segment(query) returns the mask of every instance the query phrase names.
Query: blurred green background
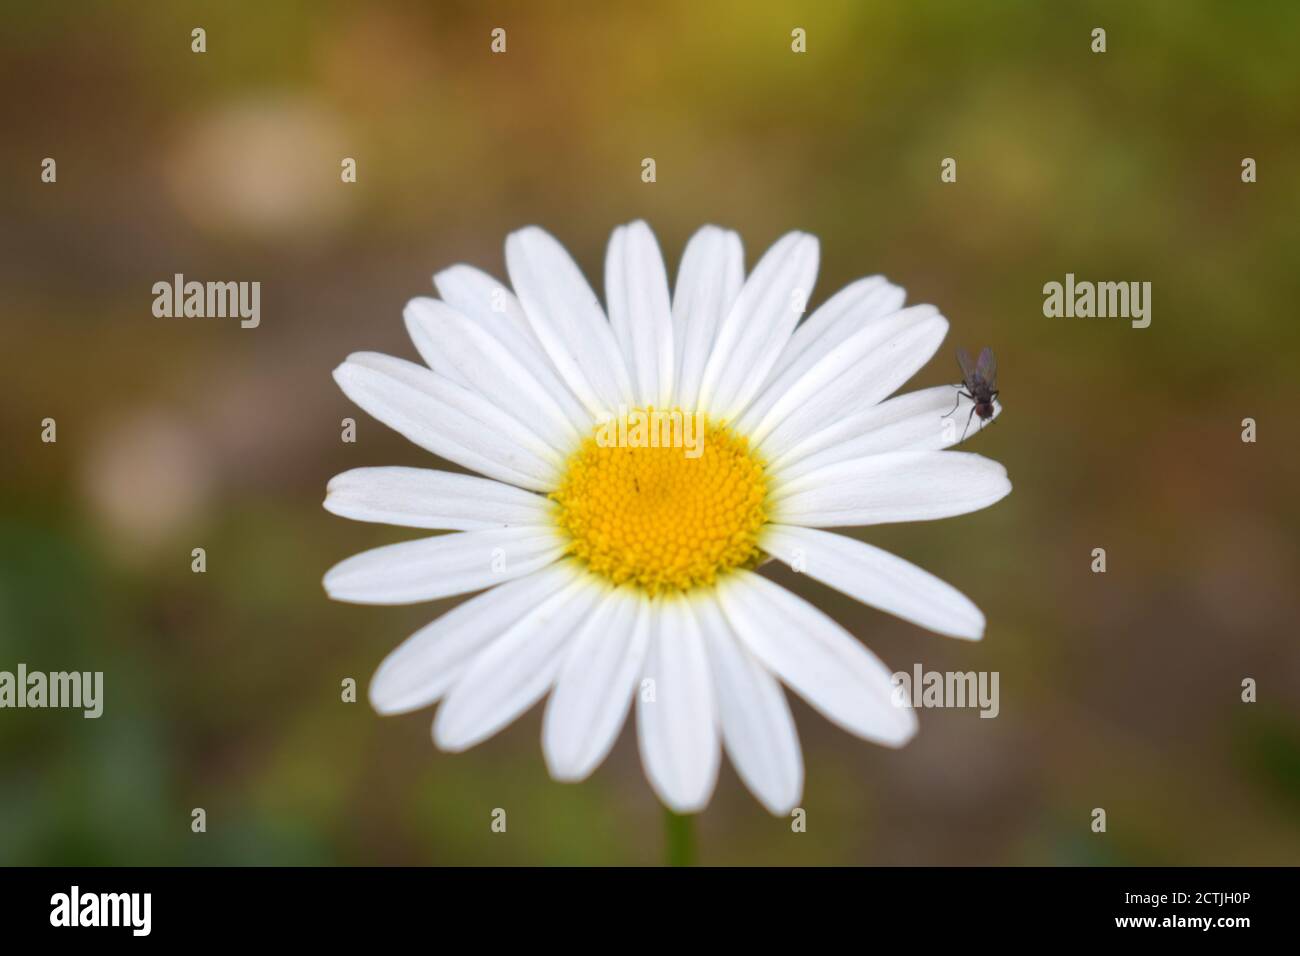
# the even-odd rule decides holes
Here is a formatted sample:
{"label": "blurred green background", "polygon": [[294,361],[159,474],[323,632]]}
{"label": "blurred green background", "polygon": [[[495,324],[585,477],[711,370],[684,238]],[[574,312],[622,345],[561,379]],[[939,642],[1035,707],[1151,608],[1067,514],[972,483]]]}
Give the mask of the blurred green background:
{"label": "blurred green background", "polygon": [[[738,229],[749,262],[792,227],[819,235],[823,262],[813,306],[854,278],[881,271],[952,320],[950,341],[910,387],[955,381],[954,346],[996,348],[1005,416],[967,446],[1006,463],[1016,491],[993,509],[949,521],[866,529],[861,536],[917,562],[970,594],[990,621],[983,643],[956,643],[852,603],[813,581],[766,571],[826,608],[893,667],[1000,671],[1001,715],[924,710],[917,740],[898,753],[857,741],[794,701],[807,763],[806,834],[767,814],[727,769],[698,827],[700,861],[721,864],[1275,864],[1300,862],[1298,599],[1296,230],[1300,215],[1300,5],[1293,3],[680,2],[623,6],[558,3],[119,2],[4,5],[0,20],[0,354],[5,359],[0,425],[0,668],[105,670],[105,716],[94,722],[68,711],[0,711],[0,864],[658,863],[663,857],[661,809],[642,776],[630,723],[609,761],[580,786],[550,782],[540,752],[540,708],[466,755],[439,754],[428,739],[432,711],[381,720],[363,699],[372,669],[401,639],[449,606],[357,607],[328,602],[319,578],[337,559],[409,534],[335,519],[319,507],[328,477],[354,465],[429,464],[429,457],[348,404],[329,372],[351,350],[414,356],[400,313],[436,270],[463,260],[502,276],[505,233],[537,222],[570,247],[598,290],[609,230],[635,217],[652,223],[673,273],[686,239],[703,222]],[[179,271],[193,280],[260,280],[263,324],[153,318],[151,285]],[[1070,272],[1082,279],[1151,281],[1153,323],[1043,317],[1042,286]],[[190,808],[207,809],[208,833],[190,833]],[[358,183],[339,182],[342,157],[357,158]],[[207,574],[190,573],[191,548],[207,548]],[[339,441],[344,416],[359,421],[357,444]],[[1259,182],[1241,183],[1241,158],[1257,159]],[[488,52],[495,26],[507,29],[507,54]],[[957,158],[958,182],[940,183],[942,158]],[[344,677],[357,679],[361,701],[339,701]],[[45,156],[57,159],[58,184],[39,182]],[[1258,703],[1240,702],[1242,678],[1258,680]],[[1108,810],[1108,833],[1090,832],[1092,808]],[[1108,573],[1090,573],[1094,547],[1107,548]],[[489,831],[494,807],[508,810],[508,833]],[[1245,416],[1258,420],[1258,443],[1239,440]],[[790,52],[792,28],[807,30],[807,54]],[[44,417],[57,419],[57,444],[39,441]],[[1095,26],[1108,30],[1106,54],[1089,51]],[[207,53],[189,51],[195,26],[207,29]],[[641,182],[642,158],[657,160],[657,183]]]}

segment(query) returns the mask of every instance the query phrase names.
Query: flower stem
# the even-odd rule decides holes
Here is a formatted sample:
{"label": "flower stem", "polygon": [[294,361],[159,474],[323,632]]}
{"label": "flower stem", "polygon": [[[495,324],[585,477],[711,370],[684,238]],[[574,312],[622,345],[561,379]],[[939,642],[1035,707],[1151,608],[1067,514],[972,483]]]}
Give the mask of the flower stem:
{"label": "flower stem", "polygon": [[694,820],[691,816],[677,814],[665,809],[665,846],[667,865],[677,867],[694,866],[696,854]]}

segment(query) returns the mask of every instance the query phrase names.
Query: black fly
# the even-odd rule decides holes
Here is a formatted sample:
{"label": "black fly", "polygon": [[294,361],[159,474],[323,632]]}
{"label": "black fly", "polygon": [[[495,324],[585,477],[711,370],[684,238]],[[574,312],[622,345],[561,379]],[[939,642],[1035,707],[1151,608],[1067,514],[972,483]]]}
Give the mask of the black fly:
{"label": "black fly", "polygon": [[994,400],[998,394],[996,382],[996,361],[990,348],[986,347],[981,351],[977,362],[972,362],[970,355],[964,348],[958,348],[956,355],[964,380],[958,387],[958,399],[949,415],[956,410],[963,396],[974,403],[961,439],[964,440],[973,416],[978,415],[981,419],[981,423],[990,419],[994,413]]}

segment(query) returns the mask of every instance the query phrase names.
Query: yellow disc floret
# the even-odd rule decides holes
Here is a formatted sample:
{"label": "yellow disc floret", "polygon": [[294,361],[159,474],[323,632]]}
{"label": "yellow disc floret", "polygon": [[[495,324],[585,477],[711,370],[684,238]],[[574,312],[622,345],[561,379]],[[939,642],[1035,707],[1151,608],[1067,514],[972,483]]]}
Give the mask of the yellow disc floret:
{"label": "yellow disc floret", "polygon": [[765,520],[766,485],[763,464],[749,448],[747,441],[724,426],[711,424],[704,416],[636,408],[622,419],[600,425],[570,457],[560,487],[550,496],[557,502],[557,521],[569,539],[569,551],[592,571],[618,584],[633,583],[652,594],[671,589],[686,590],[714,583],[720,574],[733,568],[756,565],[760,556],[756,538]]}

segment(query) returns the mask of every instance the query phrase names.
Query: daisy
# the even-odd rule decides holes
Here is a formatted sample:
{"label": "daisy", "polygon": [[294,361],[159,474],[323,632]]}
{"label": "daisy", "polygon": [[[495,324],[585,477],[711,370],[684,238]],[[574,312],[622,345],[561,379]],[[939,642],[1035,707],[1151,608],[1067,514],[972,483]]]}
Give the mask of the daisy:
{"label": "daisy", "polygon": [[[929,304],[904,307],[905,291],[878,276],[855,281],[799,323],[815,279],[820,248],[815,237],[794,231],[774,243],[746,278],[739,236],[707,225],[688,242],[672,294],[656,239],[643,221],[615,229],[605,258],[607,314],[572,258],[548,232],[530,226],[507,237],[506,262],[513,293],[478,269],[459,264],[433,277],[440,299],[414,298],[403,313],[423,365],[376,353],[353,353],[333,374],[350,400],[421,447],[477,475],[403,467],[358,468],[333,478],[324,505],[335,514],[358,520],[454,532],[380,547],[341,561],[323,579],[330,598],[366,604],[407,604],[481,591],[412,635],[383,661],[370,684],[370,701],[381,715],[408,712],[438,703],[432,738],[444,751],[463,751],[493,735],[546,697],[541,745],[549,771],[559,781],[582,781],[603,761],[634,705],[640,754],[650,784],[667,808],[683,814],[702,810],[713,792],[723,749],[752,793],[774,814],[788,814],[800,801],[804,776],[800,744],[782,684],[844,730],[875,743],[901,747],[917,730],[914,712],[894,698],[890,669],[830,617],[754,569],[773,558],[856,599],[941,634],[977,641],[986,621],[972,601],[933,575],[870,544],[823,529],[942,518],[985,508],[1011,491],[1004,467],[979,455],[950,451],[970,404],[946,385],[889,398],[930,359],[946,334],[947,321]],[[612,419],[630,412],[672,411],[701,423],[703,453],[596,440]]]}

